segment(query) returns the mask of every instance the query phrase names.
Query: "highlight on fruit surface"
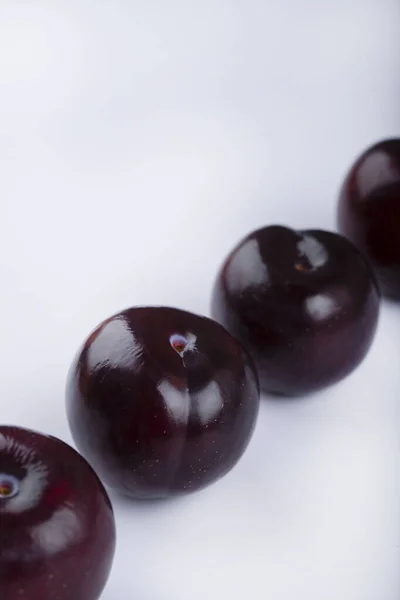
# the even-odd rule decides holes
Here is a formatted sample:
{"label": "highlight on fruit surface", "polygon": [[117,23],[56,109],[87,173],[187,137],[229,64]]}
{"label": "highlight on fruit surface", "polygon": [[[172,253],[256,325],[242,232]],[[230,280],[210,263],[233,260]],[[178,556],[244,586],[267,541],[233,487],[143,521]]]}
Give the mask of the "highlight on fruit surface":
{"label": "highlight on fruit surface", "polygon": [[196,491],[214,482],[230,471],[245,451],[253,432],[259,408],[259,384],[253,363],[246,351],[226,330],[213,320],[174,308],[162,307],[137,307],[123,311],[104,321],[86,339],[71,366],[67,384],[67,413],[72,434],[78,447],[107,484],[119,492],[135,498],[159,498]]}
{"label": "highlight on fruit surface", "polygon": [[88,463],[72,448],[60,440],[20,427],[0,426],[0,585],[1,595],[4,599],[49,600],[98,600],[109,576],[115,551],[115,525],[112,507],[104,487]]}
{"label": "highlight on fruit surface", "polygon": [[244,345],[256,364],[262,391],[292,396],[312,392],[339,381],[357,367],[368,352],[374,337],[379,316],[380,294],[371,267],[351,242],[336,233],[318,230],[297,231],[284,226],[270,226],[252,232],[236,245],[226,258],[217,276],[212,294],[211,315]]}
{"label": "highlight on fruit surface", "polygon": [[353,242],[365,255],[373,266],[383,294],[400,301],[400,137],[380,141],[367,149],[357,158],[347,174],[340,190],[337,218],[339,231]]}

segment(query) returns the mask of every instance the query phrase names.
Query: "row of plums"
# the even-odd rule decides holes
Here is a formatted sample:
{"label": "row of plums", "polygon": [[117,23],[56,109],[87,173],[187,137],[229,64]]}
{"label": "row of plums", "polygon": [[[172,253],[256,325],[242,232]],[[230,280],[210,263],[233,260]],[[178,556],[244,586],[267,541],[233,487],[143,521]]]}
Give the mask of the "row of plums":
{"label": "row of plums", "polygon": [[296,231],[283,226],[271,226],[251,233],[234,248],[219,270],[212,296],[212,320],[170,307],[130,308],[104,321],[86,338],[70,369],[67,386],[67,415],[74,439],[84,458],[61,440],[17,427],[0,426],[0,590],[6,600],[98,600],[109,575],[115,550],[115,524],[110,500],[99,477],[112,489],[134,498],[160,498],[199,490],[220,478],[237,463],[249,443],[258,414],[260,390],[281,395],[300,396],[337,382],[355,369],[369,350],[377,327],[381,288],[385,295],[400,298],[400,140],[389,140],[373,146],[358,159],[345,180],[339,200],[339,231],[346,236],[319,230]]}

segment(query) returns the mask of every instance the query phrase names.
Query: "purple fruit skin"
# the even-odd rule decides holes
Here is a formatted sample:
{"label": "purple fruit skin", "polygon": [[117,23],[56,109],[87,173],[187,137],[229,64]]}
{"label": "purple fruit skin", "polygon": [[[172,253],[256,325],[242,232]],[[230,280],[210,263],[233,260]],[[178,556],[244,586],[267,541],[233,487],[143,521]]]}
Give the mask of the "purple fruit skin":
{"label": "purple fruit skin", "polygon": [[[135,307],[117,314],[100,324],[84,343],[70,369],[67,385],[67,412],[72,434],[78,447],[107,484],[118,492],[137,499],[163,498],[196,491],[214,482],[230,471],[245,451],[253,432],[259,408],[259,384],[252,361],[239,343],[218,324],[211,320],[179,309],[164,307]],[[185,348],[178,347],[181,340]]]}
{"label": "purple fruit skin", "polygon": [[365,356],[370,347],[375,334],[379,314],[380,294],[370,266],[361,254],[348,240],[337,234],[318,230],[298,231],[280,226],[270,226],[253,232],[238,244],[225,261],[216,279],[212,296],[211,315],[247,348],[257,367],[261,388],[264,392],[288,396],[296,396],[316,391],[338,381],[355,369]]}
{"label": "purple fruit skin", "polygon": [[10,476],[18,480],[18,493],[13,497],[0,497],[0,581],[1,597],[8,600],[98,600],[109,576],[114,556],[116,535],[113,511],[106,491],[99,479],[87,462],[72,448],[56,438],[18,427],[0,426],[0,482]]}
{"label": "purple fruit skin", "polygon": [[395,300],[400,300],[400,139],[388,139],[371,146],[357,159],[347,175],[340,191],[337,216],[338,230],[352,241],[366,256],[373,267],[383,294]]}

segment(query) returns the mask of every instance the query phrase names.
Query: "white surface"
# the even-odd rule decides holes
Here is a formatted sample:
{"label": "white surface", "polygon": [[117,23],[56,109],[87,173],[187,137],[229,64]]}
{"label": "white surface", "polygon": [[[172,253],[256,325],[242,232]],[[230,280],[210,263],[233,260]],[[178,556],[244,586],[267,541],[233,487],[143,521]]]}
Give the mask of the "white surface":
{"label": "white surface", "polygon": [[[359,151],[382,137],[400,135],[400,6],[397,0],[202,0],[194,3],[186,0],[67,0],[59,2],[0,0],[0,301],[1,421],[37,428],[71,441],[64,416],[64,379],[73,353],[92,327],[115,311],[136,304],[168,304],[207,314],[211,284],[219,263],[234,243],[255,227],[274,222],[301,227],[334,227],[335,199],[342,176]],[[218,484],[197,495],[164,504],[138,506],[114,499],[119,532],[118,553],[103,600],[398,600],[400,593],[400,391],[399,387],[400,308],[384,304],[376,343],[362,366],[345,381],[315,397],[295,402],[264,401],[255,437],[239,466]]]}

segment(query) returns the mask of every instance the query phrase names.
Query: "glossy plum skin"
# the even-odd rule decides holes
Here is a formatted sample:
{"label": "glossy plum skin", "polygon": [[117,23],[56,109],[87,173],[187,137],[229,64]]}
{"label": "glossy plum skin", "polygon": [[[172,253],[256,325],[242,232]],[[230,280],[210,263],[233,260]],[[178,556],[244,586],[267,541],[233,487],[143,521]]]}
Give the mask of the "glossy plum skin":
{"label": "glossy plum skin", "polygon": [[257,367],[262,391],[289,396],[302,395],[323,388],[343,378],[357,366],[366,354],[372,342],[378,321],[380,294],[370,267],[364,258],[348,240],[337,234],[318,230],[298,231],[280,226],[271,226],[253,232],[237,245],[225,261],[216,279],[212,297],[212,316],[218,321],[248,349]]}
{"label": "glossy plum skin", "polygon": [[347,175],[340,191],[338,207],[338,230],[351,240],[367,257],[373,266],[383,294],[400,301],[400,139],[388,139],[371,146],[357,159]]}
{"label": "glossy plum skin", "polygon": [[0,426],[0,583],[1,597],[8,600],[98,600],[108,578],[113,561],[116,535],[113,511],[105,489],[88,463],[72,448],[58,439],[18,427]]}
{"label": "glossy plum skin", "polygon": [[245,450],[252,435],[259,407],[259,384],[252,361],[238,342],[218,324],[210,319],[169,307],[135,307],[117,314],[100,324],[84,343],[70,370],[67,383],[67,414],[73,436],[78,447],[107,484],[120,493],[138,499],[161,498],[196,491],[219,479],[235,465]]}

